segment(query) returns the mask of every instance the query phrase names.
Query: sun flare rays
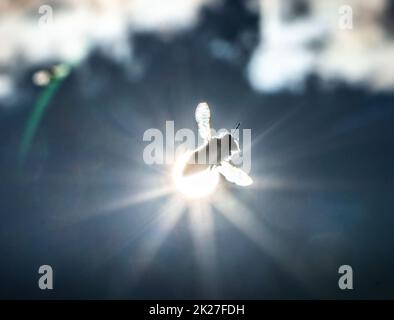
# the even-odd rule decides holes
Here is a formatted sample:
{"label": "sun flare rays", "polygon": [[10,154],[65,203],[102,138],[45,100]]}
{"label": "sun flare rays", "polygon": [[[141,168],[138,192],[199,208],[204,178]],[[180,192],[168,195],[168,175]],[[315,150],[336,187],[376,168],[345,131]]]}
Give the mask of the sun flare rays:
{"label": "sun flare rays", "polygon": [[[156,213],[149,223],[144,226],[140,234],[133,255],[130,275],[132,283],[138,283],[144,274],[148,273],[159,252],[175,229],[180,226],[180,220],[186,218],[188,229],[192,243],[191,255],[195,257],[196,269],[195,277],[199,279],[201,293],[206,297],[215,297],[221,290],[221,278],[218,272],[219,266],[216,237],[218,232],[222,232],[215,223],[215,216],[219,215],[239,230],[241,234],[255,244],[262,254],[273,260],[287,273],[299,283],[299,272],[302,267],[294,256],[291,247],[282,241],[275,235],[275,231],[265,224],[266,218],[263,212],[256,212],[236,196],[237,188],[228,188],[229,183],[217,176],[217,181],[209,177],[200,181],[205,193],[198,190],[199,186],[193,181],[180,183],[176,174],[176,165],[167,176],[151,180],[156,181],[156,185],[150,189],[146,184],[139,193],[116,204],[111,204],[110,208],[125,208],[155,201],[158,205]],[[260,178],[256,178],[256,186],[251,185],[251,191],[260,192],[272,187],[270,182]],[[196,193],[180,190],[184,187],[193,191],[193,187],[197,188]],[[129,243],[137,240],[133,238]],[[264,188],[260,186],[263,181]]]}

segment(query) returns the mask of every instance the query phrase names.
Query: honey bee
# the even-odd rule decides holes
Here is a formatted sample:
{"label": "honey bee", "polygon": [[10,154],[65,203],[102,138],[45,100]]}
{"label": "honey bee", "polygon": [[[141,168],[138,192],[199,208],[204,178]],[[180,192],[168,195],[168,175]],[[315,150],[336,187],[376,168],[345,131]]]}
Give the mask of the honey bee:
{"label": "honey bee", "polygon": [[234,155],[240,153],[240,150],[238,142],[232,134],[228,132],[223,133],[217,136],[212,137],[210,124],[211,114],[208,104],[203,102],[198,105],[195,112],[195,119],[198,125],[198,130],[199,134],[204,141],[204,143],[190,154],[182,173],[184,177],[208,170],[215,170],[224,176],[228,181],[241,186],[246,186],[251,185],[253,181],[250,176],[241,169],[234,166],[231,161]]}

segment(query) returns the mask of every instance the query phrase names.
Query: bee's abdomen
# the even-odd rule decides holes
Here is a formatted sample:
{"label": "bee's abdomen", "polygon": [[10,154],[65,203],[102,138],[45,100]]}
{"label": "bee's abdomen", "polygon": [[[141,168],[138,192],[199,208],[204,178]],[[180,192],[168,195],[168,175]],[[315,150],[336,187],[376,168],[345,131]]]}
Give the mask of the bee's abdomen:
{"label": "bee's abdomen", "polygon": [[209,168],[212,165],[206,164],[199,164],[187,163],[183,169],[182,175],[187,176],[199,173]]}

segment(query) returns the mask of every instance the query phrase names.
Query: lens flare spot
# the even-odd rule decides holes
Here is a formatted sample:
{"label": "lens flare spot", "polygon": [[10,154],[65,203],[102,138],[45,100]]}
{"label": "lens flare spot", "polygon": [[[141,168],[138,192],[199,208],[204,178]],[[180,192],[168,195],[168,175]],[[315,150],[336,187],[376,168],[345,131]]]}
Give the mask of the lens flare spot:
{"label": "lens flare spot", "polygon": [[188,198],[200,198],[205,197],[212,193],[217,187],[219,182],[219,174],[216,170],[212,170],[208,169],[201,172],[186,177],[182,175],[183,169],[186,164],[189,157],[189,153],[187,153],[182,156],[178,158],[175,164],[173,174],[173,179],[176,189],[182,194]]}

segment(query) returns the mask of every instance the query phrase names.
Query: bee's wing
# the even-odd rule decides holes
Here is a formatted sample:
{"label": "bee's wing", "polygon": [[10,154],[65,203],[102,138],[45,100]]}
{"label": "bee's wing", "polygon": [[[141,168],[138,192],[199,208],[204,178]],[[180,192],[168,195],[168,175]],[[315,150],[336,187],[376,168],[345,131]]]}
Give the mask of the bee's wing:
{"label": "bee's wing", "polygon": [[253,181],[249,175],[247,174],[242,170],[234,166],[227,161],[223,161],[217,168],[217,169],[228,181],[236,184],[242,186],[246,186],[250,185],[254,182]]}
{"label": "bee's wing", "polygon": [[199,104],[198,105],[195,112],[195,118],[198,125],[198,130],[201,137],[203,139],[206,141],[210,139],[211,137],[210,116],[210,110],[208,104],[204,102]]}

